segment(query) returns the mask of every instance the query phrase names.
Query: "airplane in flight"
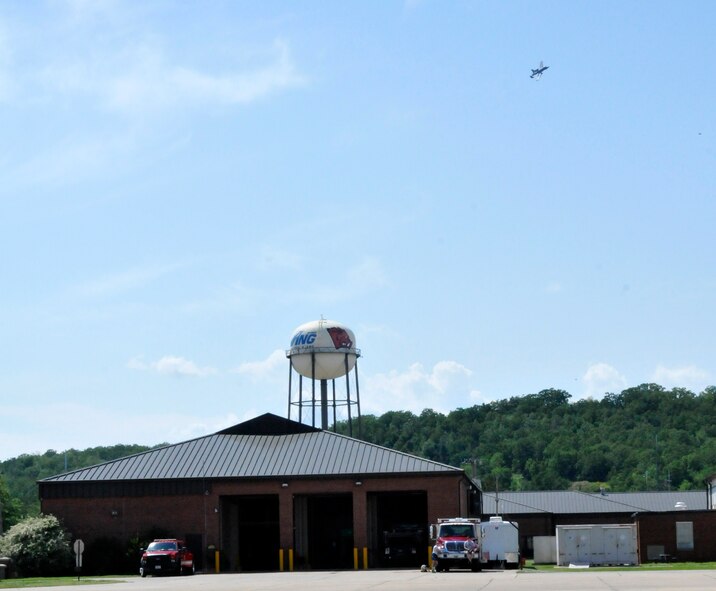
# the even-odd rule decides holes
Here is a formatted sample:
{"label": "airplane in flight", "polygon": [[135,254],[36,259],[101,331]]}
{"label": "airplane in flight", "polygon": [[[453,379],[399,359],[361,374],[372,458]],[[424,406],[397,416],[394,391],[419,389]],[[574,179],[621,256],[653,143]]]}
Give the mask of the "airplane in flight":
{"label": "airplane in flight", "polygon": [[531,73],[530,78],[539,80],[541,78],[544,71],[549,68],[549,66],[545,66],[543,65],[543,61],[540,61],[540,65],[537,69],[533,69],[531,70],[532,74]]}

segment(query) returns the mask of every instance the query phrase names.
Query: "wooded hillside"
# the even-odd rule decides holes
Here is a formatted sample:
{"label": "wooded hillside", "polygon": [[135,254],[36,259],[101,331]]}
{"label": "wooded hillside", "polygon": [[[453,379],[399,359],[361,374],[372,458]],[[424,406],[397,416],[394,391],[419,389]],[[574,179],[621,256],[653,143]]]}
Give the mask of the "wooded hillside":
{"label": "wooded hillside", "polygon": [[667,390],[657,384],[645,384],[614,394],[608,394],[601,400],[581,400],[570,403],[571,396],[565,391],[550,389],[538,393],[455,410],[445,416],[427,409],[418,416],[408,412],[389,412],[379,417],[363,416],[362,438],[373,443],[472,470],[474,465],[485,489],[536,490],[563,490],[571,487],[597,491],[602,485],[614,491],[701,489],[705,487],[704,479],[716,471],[716,387],[710,387],[698,395],[681,388]]}
{"label": "wooded hillside", "polygon": [[[427,409],[419,415],[398,411],[362,418],[362,439],[376,444],[464,468],[482,481],[484,490],[563,490],[571,487],[595,491],[603,486],[615,491],[694,489],[705,489],[704,478],[716,472],[716,387],[710,387],[698,394],[679,388],[668,390],[656,384],[645,384],[596,400],[571,401],[566,391],[550,389],[534,394],[458,409],[445,416]],[[44,477],[122,457],[148,449],[137,445],[119,445],[58,453],[51,450],[41,455],[24,455],[0,463],[0,496],[6,528],[22,516],[39,512],[36,481]],[[347,424],[341,423],[338,431],[347,434]]]}
{"label": "wooded hillside", "polygon": [[72,449],[59,453],[53,450],[49,450],[43,454],[25,454],[15,458],[0,462],[0,504],[3,509],[4,530],[8,528],[25,516],[39,514],[39,504],[37,480],[62,473],[69,470],[73,470],[94,465],[150,449],[146,446],[134,445],[117,445],[108,447],[98,447],[81,450]]}

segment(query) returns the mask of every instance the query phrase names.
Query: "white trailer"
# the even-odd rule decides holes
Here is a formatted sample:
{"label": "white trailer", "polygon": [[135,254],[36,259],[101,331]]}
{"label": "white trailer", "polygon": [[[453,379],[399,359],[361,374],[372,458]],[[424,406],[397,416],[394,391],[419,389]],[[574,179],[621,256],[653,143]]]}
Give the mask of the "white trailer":
{"label": "white trailer", "polygon": [[481,523],[482,535],[481,561],[484,566],[502,568],[518,568],[520,559],[519,544],[519,530],[517,522],[505,521],[499,516],[493,516],[486,522]]}

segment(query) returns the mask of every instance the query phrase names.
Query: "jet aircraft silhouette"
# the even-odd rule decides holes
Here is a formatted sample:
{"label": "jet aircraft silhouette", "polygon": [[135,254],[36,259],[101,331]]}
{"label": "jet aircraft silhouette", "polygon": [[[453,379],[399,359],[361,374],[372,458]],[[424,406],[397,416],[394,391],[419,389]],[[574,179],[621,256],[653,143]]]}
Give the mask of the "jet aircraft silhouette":
{"label": "jet aircraft silhouette", "polygon": [[540,66],[536,69],[531,69],[532,75],[531,73],[530,78],[539,80],[541,78],[544,71],[549,68],[549,66],[545,66],[543,65],[543,61],[540,61]]}

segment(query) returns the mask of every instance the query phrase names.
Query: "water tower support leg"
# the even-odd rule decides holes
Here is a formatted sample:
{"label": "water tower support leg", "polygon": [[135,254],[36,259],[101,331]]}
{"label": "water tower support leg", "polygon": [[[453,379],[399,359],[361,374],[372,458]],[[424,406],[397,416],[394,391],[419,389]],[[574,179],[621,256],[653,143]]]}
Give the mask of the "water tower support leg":
{"label": "water tower support leg", "polygon": [[321,379],[321,427],[324,431],[328,429],[328,387],[327,379]]}

